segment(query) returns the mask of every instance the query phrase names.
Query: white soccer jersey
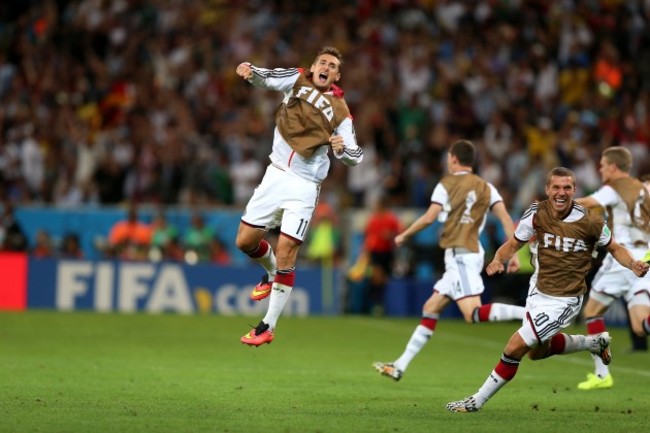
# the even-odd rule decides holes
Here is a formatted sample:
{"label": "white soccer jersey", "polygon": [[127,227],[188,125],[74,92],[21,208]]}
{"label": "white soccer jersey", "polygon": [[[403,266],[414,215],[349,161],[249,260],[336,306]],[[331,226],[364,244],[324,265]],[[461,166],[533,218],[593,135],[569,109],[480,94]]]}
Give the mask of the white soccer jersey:
{"label": "white soccer jersey", "polygon": [[[442,183],[438,183],[433,190],[430,201],[433,203],[437,203],[442,206],[442,210],[439,215],[438,220],[444,223],[450,210],[450,205],[449,194]],[[490,195],[489,210],[495,204],[504,200],[496,188],[491,183],[487,182],[490,189]],[[481,234],[484,228],[487,217],[487,214],[485,214],[479,230],[479,235]],[[456,172],[455,175],[460,175],[470,173],[467,171]]]}
{"label": "white soccer jersey", "polygon": [[[269,157],[272,163],[283,170],[291,172],[303,178],[320,184],[327,175],[330,164],[328,153],[330,146],[320,146],[311,158],[305,158],[296,153],[284,139],[276,126],[274,133],[272,152]],[[284,68],[268,69],[252,66],[253,74],[249,82],[255,87],[284,92],[283,104],[287,103],[292,95],[292,89],[301,72],[299,68],[282,69]],[[355,166],[363,160],[363,153],[357,143],[351,118],[346,118],[336,128],[334,134],[343,136],[345,148],[341,155],[334,154],[333,156],[349,166]]]}
{"label": "white soccer jersey", "polygon": [[599,203],[604,208],[611,206],[611,213],[610,217],[614,223],[613,232],[618,243],[628,247],[633,247],[636,242],[641,241],[647,244],[650,240],[648,235],[634,225],[631,219],[627,206],[619,194],[610,186],[604,185],[597,191],[590,196]]}

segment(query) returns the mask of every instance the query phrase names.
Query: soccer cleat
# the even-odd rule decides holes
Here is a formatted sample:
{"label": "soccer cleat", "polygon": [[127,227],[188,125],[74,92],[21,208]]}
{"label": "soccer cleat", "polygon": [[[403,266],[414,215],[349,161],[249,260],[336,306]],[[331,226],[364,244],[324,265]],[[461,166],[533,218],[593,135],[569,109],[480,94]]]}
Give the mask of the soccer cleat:
{"label": "soccer cleat", "polygon": [[611,374],[607,374],[605,377],[601,378],[596,375],[592,373],[587,373],[587,380],[578,384],[577,388],[581,390],[606,389],[613,387],[614,382]]}
{"label": "soccer cleat", "polygon": [[253,329],[245,335],[241,337],[240,341],[244,344],[248,344],[250,346],[255,346],[257,347],[265,343],[269,344],[273,341],[274,337],[273,332],[269,329],[269,325],[264,323],[261,320],[257,327]]}
{"label": "soccer cleat", "polygon": [[595,355],[599,356],[602,361],[604,365],[609,365],[612,360],[612,353],[610,348],[611,338],[608,332],[604,332],[593,336],[592,348],[590,348],[590,352]]}
{"label": "soccer cleat", "polygon": [[643,258],[640,260],[646,263],[650,264],[650,250],[648,250],[645,254]]}
{"label": "soccer cleat", "polygon": [[264,274],[261,279],[261,280],[250,293],[250,297],[252,300],[259,301],[269,296],[272,288],[272,284],[269,280],[268,274]]}
{"label": "soccer cleat", "polygon": [[392,363],[374,362],[373,367],[382,375],[390,377],[396,381],[400,380],[403,374],[403,371],[396,367]]}
{"label": "soccer cleat", "polygon": [[447,403],[446,407],[448,411],[460,413],[477,412],[480,408],[476,403],[475,397],[471,396],[470,397],[457,401]]}

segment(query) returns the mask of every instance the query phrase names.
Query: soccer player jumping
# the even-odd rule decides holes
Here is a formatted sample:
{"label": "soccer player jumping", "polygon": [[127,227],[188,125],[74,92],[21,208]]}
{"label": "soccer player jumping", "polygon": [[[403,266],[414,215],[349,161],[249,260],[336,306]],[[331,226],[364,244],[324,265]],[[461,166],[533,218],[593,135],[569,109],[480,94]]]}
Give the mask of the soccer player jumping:
{"label": "soccer player jumping", "polygon": [[[236,73],[256,87],[284,92],[284,98],[276,113],[276,124],[270,162],[262,181],[247,204],[237,233],[236,244],[239,249],[261,265],[266,271],[261,281],[252,291],[250,299],[261,300],[270,295],[267,313],[257,326],[239,339],[242,343],[255,346],[272,342],[277,321],[289,297],[295,281],[295,263],[299,249],[306,236],[308,227],[319,197],[320,185],[327,175],[331,163],[328,154],[330,147],[335,158],[352,167],[362,161],[363,153],[357,144],[352,119],[341,88],[335,85],[341,77],[342,54],[334,47],[324,47],[318,54],[308,71],[299,68],[285,69],[265,69],[244,62],[237,66]],[[280,233],[275,252],[264,238],[267,230],[280,226]]]}

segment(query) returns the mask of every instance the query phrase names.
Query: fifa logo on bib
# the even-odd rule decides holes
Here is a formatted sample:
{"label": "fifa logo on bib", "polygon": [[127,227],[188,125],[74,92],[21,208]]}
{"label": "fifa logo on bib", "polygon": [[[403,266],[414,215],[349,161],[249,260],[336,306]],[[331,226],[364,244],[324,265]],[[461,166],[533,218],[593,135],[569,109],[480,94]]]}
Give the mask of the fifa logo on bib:
{"label": "fifa logo on bib", "polygon": [[465,199],[465,209],[461,217],[460,222],[462,224],[473,224],[474,220],[471,215],[471,211],[473,207],[477,201],[477,196],[476,192],[472,189],[467,195]]}
{"label": "fifa logo on bib", "polygon": [[302,99],[306,101],[317,109],[321,111],[324,116],[330,121],[332,120],[334,115],[333,108],[330,103],[329,100],[316,89],[308,86],[302,86],[297,91],[294,96],[298,98]]}
{"label": "fifa logo on bib", "polygon": [[549,233],[544,233],[543,248],[554,248],[558,251],[569,252],[579,252],[588,250],[587,246],[583,240],[566,237],[559,236]]}

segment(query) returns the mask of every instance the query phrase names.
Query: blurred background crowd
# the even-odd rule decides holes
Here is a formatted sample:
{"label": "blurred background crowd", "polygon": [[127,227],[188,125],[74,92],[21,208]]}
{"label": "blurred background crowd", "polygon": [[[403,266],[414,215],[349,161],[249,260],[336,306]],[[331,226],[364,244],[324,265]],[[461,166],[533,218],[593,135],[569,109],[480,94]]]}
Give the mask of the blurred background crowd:
{"label": "blurred background crowd", "polygon": [[612,145],[627,146],[635,156],[634,176],[650,172],[650,0],[565,0],[550,2],[538,0],[335,0],[324,2],[277,0],[26,0],[0,2],[0,199],[7,207],[40,204],[58,206],[112,205],[133,202],[159,205],[243,207],[263,174],[270,152],[275,109],[281,100],[280,94],[252,88],[235,75],[235,66],[245,60],[262,67],[308,67],[322,45],[334,45],[344,53],[341,84],[354,117],[357,136],[366,158],[362,166],[352,170],[335,163],[323,187],[322,200],[334,209],[367,208],[381,195],[389,207],[427,207],[432,189],[443,173],[446,147],[457,138],[472,139],[480,149],[479,174],[498,187],[515,218],[536,197],[542,195],[547,169],[562,164],[578,173],[579,197],[599,187],[598,162],[602,149]]}

